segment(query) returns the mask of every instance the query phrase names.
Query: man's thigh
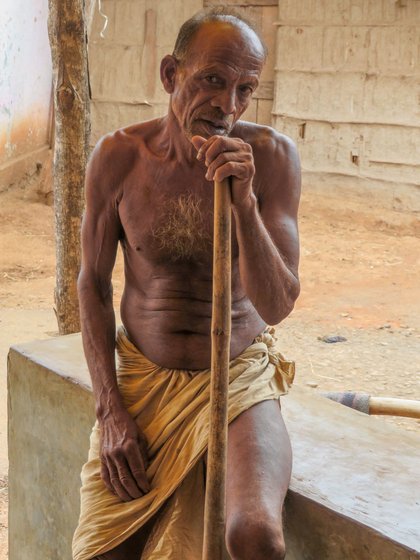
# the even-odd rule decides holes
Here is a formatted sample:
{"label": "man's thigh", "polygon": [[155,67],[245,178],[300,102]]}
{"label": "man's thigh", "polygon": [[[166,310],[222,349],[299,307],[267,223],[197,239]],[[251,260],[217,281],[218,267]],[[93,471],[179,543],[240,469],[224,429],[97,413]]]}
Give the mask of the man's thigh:
{"label": "man's thigh", "polygon": [[282,416],[278,400],[269,400],[255,405],[243,413],[229,426],[228,439],[228,459],[226,487],[227,509],[227,531],[239,521],[277,520],[280,527],[283,503],[290,482],[292,459],[292,455],[289,437]]}

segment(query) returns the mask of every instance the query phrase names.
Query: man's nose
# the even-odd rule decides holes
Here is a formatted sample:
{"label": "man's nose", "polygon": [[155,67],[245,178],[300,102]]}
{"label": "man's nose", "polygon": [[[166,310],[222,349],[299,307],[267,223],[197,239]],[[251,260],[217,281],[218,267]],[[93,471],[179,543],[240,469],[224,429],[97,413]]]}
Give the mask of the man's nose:
{"label": "man's nose", "polygon": [[226,115],[232,114],[236,112],[236,93],[234,88],[230,89],[225,89],[219,92],[219,94],[213,98],[211,103],[213,107],[217,107]]}

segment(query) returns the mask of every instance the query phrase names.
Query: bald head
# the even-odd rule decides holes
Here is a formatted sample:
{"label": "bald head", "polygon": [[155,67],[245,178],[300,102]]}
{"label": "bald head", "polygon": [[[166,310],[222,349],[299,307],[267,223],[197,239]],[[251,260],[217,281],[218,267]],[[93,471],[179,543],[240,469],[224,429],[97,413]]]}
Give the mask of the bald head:
{"label": "bald head", "polygon": [[261,50],[261,55],[265,61],[267,54],[267,48],[260,34],[253,24],[237,12],[231,9],[223,8],[214,8],[212,9],[200,11],[182,25],[179,32],[174,48],[173,55],[179,62],[184,63],[188,57],[190,45],[200,29],[204,26],[218,23],[223,25],[223,27],[231,27],[241,35],[248,42],[255,45]]}

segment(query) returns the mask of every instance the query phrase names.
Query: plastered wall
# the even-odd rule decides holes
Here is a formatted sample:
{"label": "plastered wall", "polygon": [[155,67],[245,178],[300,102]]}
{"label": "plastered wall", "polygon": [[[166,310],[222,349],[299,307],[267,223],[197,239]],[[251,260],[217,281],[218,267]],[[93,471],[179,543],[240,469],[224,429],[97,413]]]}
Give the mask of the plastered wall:
{"label": "plastered wall", "polygon": [[47,32],[48,0],[2,0],[0,18],[0,191],[17,181],[25,174],[29,179],[33,176],[39,176],[49,148],[50,138],[50,120],[51,84],[52,76],[50,51]]}
{"label": "plastered wall", "polygon": [[320,182],[337,186],[345,179],[346,186],[358,185],[372,194],[384,192],[388,185],[393,191],[394,202],[400,203],[404,197],[420,209],[416,187],[420,187],[420,0],[279,0],[275,78],[274,126],[297,140],[305,176],[313,183]]}
{"label": "plastered wall", "polygon": [[48,0],[35,0],[30,3],[20,0],[2,0],[2,12],[0,25],[0,164],[12,158],[20,156],[29,150],[38,148],[48,143],[49,114],[51,93],[51,61],[46,27],[48,4]]}

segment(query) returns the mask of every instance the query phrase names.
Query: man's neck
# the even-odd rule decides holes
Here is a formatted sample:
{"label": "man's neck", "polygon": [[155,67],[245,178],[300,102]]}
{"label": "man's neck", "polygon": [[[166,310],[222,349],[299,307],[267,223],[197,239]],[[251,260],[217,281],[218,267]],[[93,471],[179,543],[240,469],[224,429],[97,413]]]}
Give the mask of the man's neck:
{"label": "man's neck", "polygon": [[176,159],[177,162],[191,164],[196,162],[197,151],[194,147],[182,128],[172,111],[171,107],[169,105],[168,114],[162,119],[162,146],[171,158]]}

